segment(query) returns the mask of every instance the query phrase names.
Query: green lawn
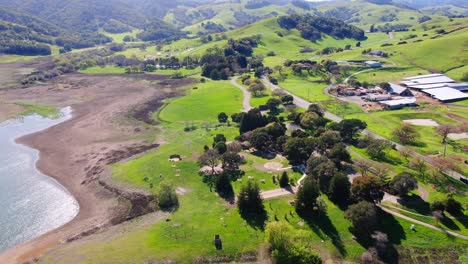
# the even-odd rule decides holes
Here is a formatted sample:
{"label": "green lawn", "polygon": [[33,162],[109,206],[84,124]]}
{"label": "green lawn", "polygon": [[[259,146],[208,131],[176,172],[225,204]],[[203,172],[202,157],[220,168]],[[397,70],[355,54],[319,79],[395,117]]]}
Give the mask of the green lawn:
{"label": "green lawn", "polygon": [[279,86],[292,93],[302,98],[312,102],[332,100],[334,98],[330,96],[325,94],[324,95],[324,90],[327,86],[327,84],[314,82],[318,78],[307,78],[296,76],[292,74],[288,74],[288,77],[284,80],[279,82]]}
{"label": "green lawn", "polygon": [[372,84],[378,84],[382,82],[397,82],[402,80],[403,78],[413,76],[430,73],[426,70],[413,67],[388,67],[386,68],[382,68],[367,72],[362,73],[355,76],[356,80],[363,82],[365,81]]}
{"label": "green lawn", "polygon": [[228,81],[213,81],[207,80],[207,82],[198,84],[196,89],[189,90],[189,95],[172,101],[164,110],[159,113],[159,119],[170,122],[213,121],[217,120],[217,115],[223,111],[230,115],[234,113],[240,112],[242,108],[241,104],[243,99],[242,92]]}

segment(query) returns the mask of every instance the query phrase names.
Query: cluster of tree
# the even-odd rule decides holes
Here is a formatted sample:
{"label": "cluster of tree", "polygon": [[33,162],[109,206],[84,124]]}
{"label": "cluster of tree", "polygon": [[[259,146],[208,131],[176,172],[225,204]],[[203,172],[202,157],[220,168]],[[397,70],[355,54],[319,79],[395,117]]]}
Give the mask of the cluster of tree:
{"label": "cluster of tree", "polygon": [[11,54],[30,56],[47,55],[51,55],[51,50],[49,45],[31,41],[8,41],[0,40],[0,53]]}
{"label": "cluster of tree", "polygon": [[130,27],[126,24],[114,19],[110,19],[105,23],[103,24],[103,28],[106,32],[113,33],[122,33],[126,32],[131,31],[131,27]]}
{"label": "cluster of tree", "polygon": [[[234,193],[231,183],[232,180],[236,180],[238,177],[243,175],[243,173],[240,169],[240,165],[244,162],[243,158],[238,154],[242,149],[241,144],[237,141],[227,144],[225,136],[222,134],[217,134],[213,139],[212,148],[205,146],[204,149],[204,153],[198,158],[198,163],[201,167],[205,166],[209,167],[209,171],[201,171],[204,182],[208,184],[211,187],[215,186],[216,191],[221,195],[219,196],[232,200]],[[221,165],[221,170],[219,169],[219,165]]]}
{"label": "cluster of tree", "polygon": [[209,21],[205,23],[202,23],[201,25],[206,32],[207,33],[217,33],[226,31],[225,27],[223,25],[219,24]]}
{"label": "cluster of tree", "polygon": [[330,35],[334,37],[342,39],[347,38],[352,38],[358,40],[363,40],[366,38],[363,30],[351,25],[349,25],[342,21],[334,18],[321,17],[308,15],[300,15],[295,14],[288,16],[283,16],[278,18],[278,22],[281,27],[289,30],[295,28],[301,32],[301,36],[306,39],[313,41],[316,41],[322,38],[322,33]]}
{"label": "cluster of tree", "polygon": [[165,41],[173,41],[181,38],[186,36],[186,33],[182,32],[181,31],[166,23],[161,21],[156,21],[147,24],[144,28],[144,31],[137,34],[138,38],[144,41],[156,41],[160,42]]}
{"label": "cluster of tree", "polygon": [[261,58],[252,57],[253,53],[253,48],[257,46],[260,36],[253,36],[236,40],[230,39],[227,45],[222,49],[216,47],[208,50],[200,59],[200,64],[202,67],[202,76],[217,80],[221,79],[225,80],[229,78],[234,72],[238,72],[242,70],[251,69],[256,71],[260,75],[264,70]]}
{"label": "cluster of tree", "polygon": [[265,231],[267,241],[270,246],[271,254],[276,263],[289,264],[320,264],[322,261],[317,252],[313,250],[310,243],[310,239],[299,232],[294,230],[288,223],[282,222],[272,222],[267,224]]}
{"label": "cluster of tree", "polygon": [[383,25],[379,25],[376,29],[380,32],[389,32],[396,31],[394,32],[408,31],[409,29],[412,25],[410,24],[391,24],[387,23]]}
{"label": "cluster of tree", "polygon": [[310,4],[309,2],[302,0],[294,0],[290,3],[293,5],[300,8],[305,10],[309,10],[311,9]]}
{"label": "cluster of tree", "polygon": [[357,11],[347,7],[336,7],[331,9],[330,9],[322,13],[321,16],[326,17],[331,17],[342,20],[343,21],[347,21],[353,18],[355,15]]}
{"label": "cluster of tree", "polygon": [[262,0],[250,0],[245,4],[245,8],[248,9],[256,9],[271,5],[272,4],[268,1]]}

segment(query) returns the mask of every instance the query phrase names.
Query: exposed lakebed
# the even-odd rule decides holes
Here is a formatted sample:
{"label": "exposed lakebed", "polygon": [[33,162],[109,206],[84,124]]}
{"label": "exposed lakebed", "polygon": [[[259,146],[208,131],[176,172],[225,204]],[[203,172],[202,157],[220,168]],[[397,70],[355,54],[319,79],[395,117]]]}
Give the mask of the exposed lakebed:
{"label": "exposed lakebed", "polygon": [[61,109],[61,116],[56,119],[47,118],[36,115],[27,116],[17,120],[12,120],[0,123],[0,206],[1,210],[0,217],[0,252],[26,241],[30,240],[65,224],[73,219],[79,211],[79,204],[65,188],[52,178],[45,175],[38,171],[35,164],[39,157],[38,151],[14,142],[19,137],[46,129],[71,118],[71,107]]}

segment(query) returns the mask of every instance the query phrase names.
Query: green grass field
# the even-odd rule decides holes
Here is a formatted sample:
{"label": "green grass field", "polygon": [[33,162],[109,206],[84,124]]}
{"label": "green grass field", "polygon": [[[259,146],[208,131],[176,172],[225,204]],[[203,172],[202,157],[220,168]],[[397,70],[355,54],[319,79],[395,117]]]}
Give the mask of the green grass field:
{"label": "green grass field", "polygon": [[280,80],[279,85],[282,88],[302,98],[312,102],[332,100],[333,98],[330,96],[325,94],[324,90],[328,85],[324,83],[317,83],[316,81],[320,80],[319,78],[303,77],[297,76],[289,72],[287,77],[283,80]]}
{"label": "green grass field", "polygon": [[43,117],[56,118],[58,118],[60,113],[58,109],[54,107],[46,105],[33,104],[29,103],[18,103],[16,104],[20,106],[25,110],[19,115],[24,116],[25,116],[33,114],[37,114]]}

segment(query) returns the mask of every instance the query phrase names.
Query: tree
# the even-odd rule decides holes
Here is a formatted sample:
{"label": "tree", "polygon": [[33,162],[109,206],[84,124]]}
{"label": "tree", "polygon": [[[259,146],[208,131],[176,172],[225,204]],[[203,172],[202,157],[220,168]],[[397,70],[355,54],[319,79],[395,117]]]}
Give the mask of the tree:
{"label": "tree", "polygon": [[397,138],[400,143],[405,145],[413,143],[418,139],[420,138],[420,134],[411,125],[407,124],[403,124],[403,125],[398,128],[397,128],[392,132],[393,136]]}
{"label": "tree", "polygon": [[347,150],[345,145],[341,143],[336,145],[329,151],[328,155],[327,155],[329,159],[333,161],[338,168],[341,168],[341,162],[345,162],[350,163],[351,161],[351,156]]}
{"label": "tree", "polygon": [[295,234],[296,231],[288,224],[284,222],[272,222],[267,224],[265,231],[267,241],[271,247],[273,259],[278,263],[289,264],[318,264],[322,263],[320,257],[312,250],[308,247],[304,246],[302,241],[297,241],[302,239]]}
{"label": "tree", "polygon": [[249,111],[249,112],[243,115],[241,120],[240,123],[240,133],[242,134],[246,132],[254,130],[257,128],[265,126],[267,123],[266,119],[262,116],[261,111],[255,108],[250,110]]}
{"label": "tree", "polygon": [[318,127],[324,126],[326,123],[328,121],[316,113],[314,112],[307,112],[301,115],[300,124],[304,129],[314,129]]}
{"label": "tree", "polygon": [[266,106],[267,106],[269,110],[273,111],[277,109],[277,107],[283,102],[280,99],[276,98],[271,98],[267,100]]}
{"label": "tree", "polygon": [[437,127],[437,131],[442,137],[442,144],[444,144],[444,158],[446,155],[446,151],[447,139],[449,134],[454,132],[458,130],[457,129],[456,127],[452,125],[448,125],[444,124]]}
{"label": "tree", "polygon": [[263,201],[260,194],[260,189],[257,183],[249,180],[246,185],[242,186],[241,190],[238,195],[238,200],[237,204],[240,212],[243,217],[248,217],[254,215],[258,215],[265,214],[265,210],[264,208]]}
{"label": "tree", "polygon": [[322,156],[311,156],[307,163],[306,171],[307,175],[314,178],[319,184],[321,190],[325,192],[328,191],[330,181],[332,177],[338,173],[338,170],[333,162],[326,157]]}
{"label": "tree", "polygon": [[333,148],[334,146],[340,142],[342,142],[342,139],[339,132],[331,130],[327,130],[319,136],[318,140],[318,144],[321,152],[323,153],[325,150]]}
{"label": "tree", "polygon": [[445,210],[451,214],[454,215],[460,215],[463,209],[461,203],[456,200],[451,196],[449,196],[445,202]]}
{"label": "tree", "polygon": [[279,249],[283,250],[290,246],[294,231],[290,225],[284,222],[272,222],[268,223],[265,229],[266,240],[267,240],[272,249],[280,250]]}
{"label": "tree", "polygon": [[294,97],[288,94],[283,95],[281,96],[281,100],[284,105],[288,105],[293,103],[294,99]]}
{"label": "tree", "polygon": [[252,92],[255,97],[256,97],[262,94],[262,92],[266,90],[266,88],[264,84],[260,82],[256,83],[254,83],[249,87],[249,91]]}
{"label": "tree", "polygon": [[225,153],[224,153],[221,158],[223,171],[227,174],[232,174],[238,172],[239,170],[240,165],[242,161],[242,158],[238,153],[229,151]]}
{"label": "tree", "polygon": [[337,127],[340,134],[343,139],[348,142],[351,142],[357,134],[359,132],[367,127],[366,123],[358,119],[345,119],[338,123]]}
{"label": "tree", "polygon": [[225,134],[217,134],[213,139],[213,146],[214,146],[218,143],[220,142],[225,143],[227,140],[225,136],[223,135]]}
{"label": "tree", "polygon": [[320,196],[316,199],[316,204],[314,208],[314,209],[319,215],[324,214],[326,214],[328,207],[328,206],[325,200]]}
{"label": "tree", "polygon": [[220,155],[218,151],[214,149],[210,149],[206,151],[200,156],[198,160],[198,164],[201,166],[209,166],[211,169],[211,175],[217,174],[215,169],[218,164],[220,159]]}
{"label": "tree", "polygon": [[216,149],[219,154],[223,154],[227,151],[227,147],[225,143],[221,141],[222,142],[217,142],[214,147],[214,149]]}
{"label": "tree", "polygon": [[324,110],[319,104],[313,103],[314,104],[310,104],[306,112],[316,113],[318,115],[322,117],[324,114]]}
{"label": "tree", "polygon": [[317,182],[311,177],[307,176],[303,181],[296,194],[295,206],[297,211],[300,212],[304,213],[308,211],[311,212],[312,210],[316,204],[316,200],[320,193]]}
{"label": "tree", "polygon": [[228,119],[228,117],[226,113],[222,112],[218,115],[218,121],[221,123],[226,123]]}
{"label": "tree", "polygon": [[372,203],[366,201],[362,201],[349,207],[345,214],[345,218],[349,220],[353,225],[353,226],[358,233],[365,234],[370,234],[374,229],[377,224],[378,216],[378,212],[376,206]]}
{"label": "tree", "polygon": [[379,84],[379,87],[383,89],[388,92],[389,90],[390,92],[391,86],[388,82],[383,82]]}
{"label": "tree", "polygon": [[409,191],[416,189],[418,187],[416,178],[409,173],[404,172],[395,176],[390,183],[391,188],[395,191],[401,196],[405,196],[407,195]]}
{"label": "tree", "polygon": [[281,176],[279,181],[280,187],[284,188],[288,186],[289,186],[289,179],[288,175],[286,171],[284,171]]}
{"label": "tree", "polygon": [[382,187],[377,178],[370,176],[361,176],[355,178],[352,183],[351,188],[351,194],[353,199],[357,201],[362,201],[362,200],[370,202],[379,202],[383,199],[384,193]]}
{"label": "tree", "polygon": [[265,149],[270,143],[270,136],[266,133],[262,131],[254,131],[251,136],[250,140],[249,140],[252,146],[258,150],[261,151]]}
{"label": "tree", "polygon": [[410,168],[415,170],[418,171],[420,175],[424,178],[427,170],[427,165],[425,161],[424,160],[417,157],[416,157],[410,162],[409,166]]}
{"label": "tree", "polygon": [[160,185],[160,189],[158,195],[158,199],[159,207],[162,209],[166,210],[172,208],[177,207],[179,203],[178,200],[175,190],[175,189],[172,184],[171,184],[167,182],[162,182]]}
{"label": "tree", "polygon": [[350,190],[351,184],[346,174],[342,173],[338,173],[331,179],[329,188],[328,193],[331,200],[339,204],[343,205],[349,202],[350,194]]}
{"label": "tree", "polygon": [[384,159],[386,154],[385,151],[390,148],[390,145],[388,141],[384,140],[369,138],[369,143],[367,147],[366,152],[372,159],[378,160],[382,160]]}
{"label": "tree", "polygon": [[290,163],[294,165],[303,164],[310,156],[313,152],[315,148],[315,143],[314,139],[294,137],[288,139],[284,145],[283,150],[285,155]]}

